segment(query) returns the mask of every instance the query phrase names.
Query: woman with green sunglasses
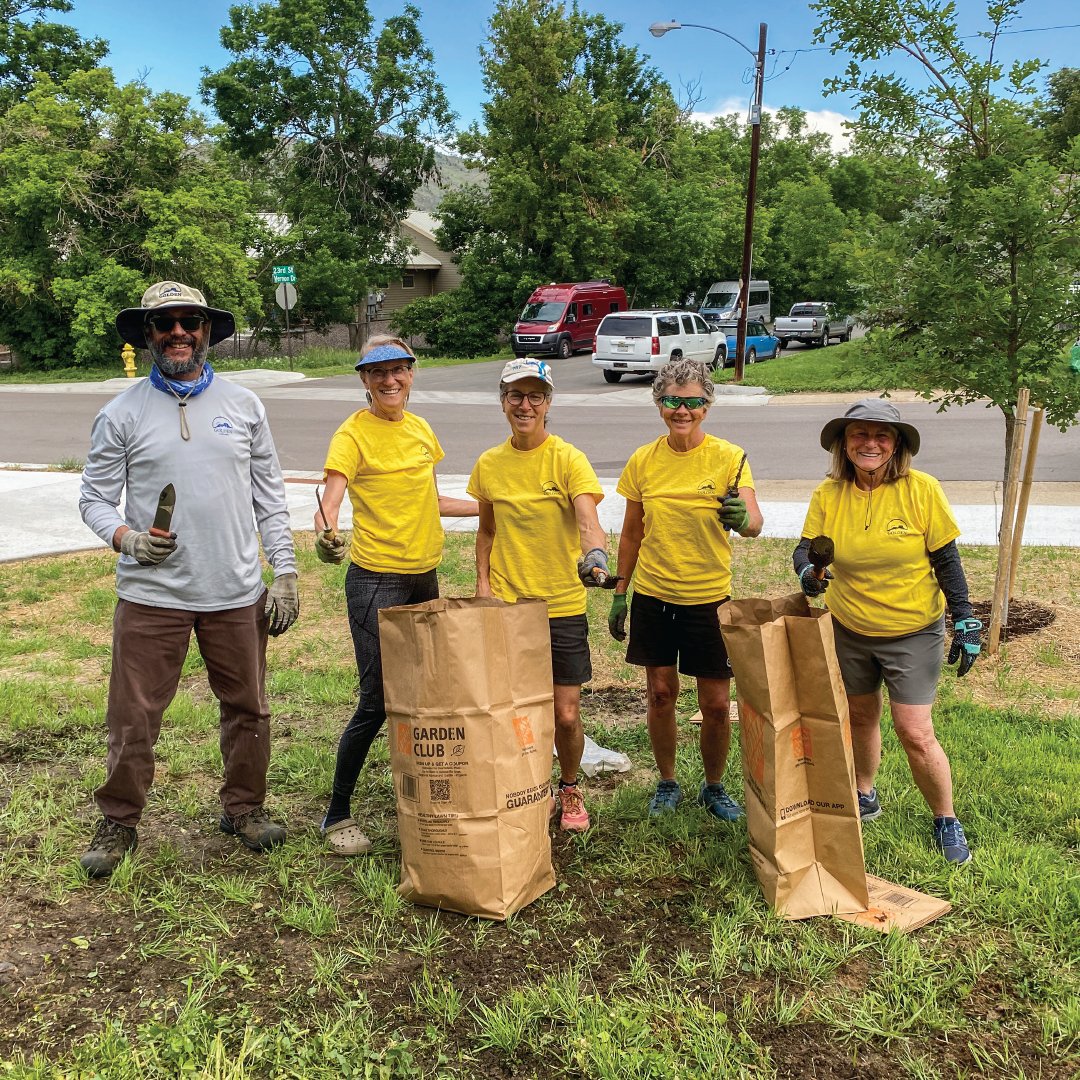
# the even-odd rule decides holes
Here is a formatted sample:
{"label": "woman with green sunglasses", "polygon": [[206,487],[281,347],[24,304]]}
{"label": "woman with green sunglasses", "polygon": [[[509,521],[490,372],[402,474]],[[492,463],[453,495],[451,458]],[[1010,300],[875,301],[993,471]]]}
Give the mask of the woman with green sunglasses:
{"label": "woman with green sunglasses", "polygon": [[714,396],[714,386],[704,363],[679,357],[668,362],[655,377],[652,394],[668,433],[632,453],[616,488],[627,501],[618,554],[618,580],[609,617],[609,631],[616,640],[626,640],[627,586],[635,581],[626,662],[645,667],[648,693],[647,717],[650,740],[661,779],[648,807],[651,817],[676,809],[683,795],[675,774],[677,734],[675,707],[680,688],[679,673],[695,677],[702,718],[700,746],[705,775],[697,803],[723,821],[737,821],[743,810],[726,792],[722,780],[730,743],[730,668],[715,609],[730,598],[732,531],[751,538],[760,534],[763,524],[746,455],[741,448],[701,430]]}

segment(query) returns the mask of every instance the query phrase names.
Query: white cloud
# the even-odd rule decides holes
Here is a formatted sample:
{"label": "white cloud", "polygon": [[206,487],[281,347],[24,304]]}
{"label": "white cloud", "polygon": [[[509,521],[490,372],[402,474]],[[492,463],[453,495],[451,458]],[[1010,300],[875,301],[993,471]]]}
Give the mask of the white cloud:
{"label": "white cloud", "polygon": [[[845,129],[844,124],[854,118],[831,110],[807,110],[805,114],[808,129],[812,132],[822,132],[830,137],[833,151],[843,153],[848,150],[851,137],[850,132]],[[718,116],[735,115],[740,124],[745,124],[748,116],[750,102],[746,99],[730,98],[720,102],[712,111],[696,111],[691,114],[691,119],[704,124],[709,124]],[[765,105],[764,111],[775,117],[777,110]]]}

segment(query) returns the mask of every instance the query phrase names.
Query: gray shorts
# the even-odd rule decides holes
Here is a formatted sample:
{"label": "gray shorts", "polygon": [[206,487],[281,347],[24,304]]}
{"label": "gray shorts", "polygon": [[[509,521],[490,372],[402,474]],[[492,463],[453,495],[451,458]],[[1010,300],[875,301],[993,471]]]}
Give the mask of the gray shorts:
{"label": "gray shorts", "polygon": [[845,628],[833,618],[836,651],[847,694],[858,695],[874,693],[884,681],[891,699],[901,704],[926,705],[934,702],[944,654],[944,617],[920,631],[896,637],[873,637],[855,633]]}

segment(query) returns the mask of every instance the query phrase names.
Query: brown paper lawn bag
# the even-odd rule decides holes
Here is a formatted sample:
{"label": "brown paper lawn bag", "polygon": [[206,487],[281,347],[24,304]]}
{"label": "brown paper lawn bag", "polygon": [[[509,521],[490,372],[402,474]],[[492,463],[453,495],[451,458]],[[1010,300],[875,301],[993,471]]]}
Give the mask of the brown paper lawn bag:
{"label": "brown paper lawn bag", "polygon": [[401,852],[400,895],[417,903],[494,919],[505,919],[555,885],[548,828],[554,720],[549,628],[546,602],[530,599],[511,605],[491,598],[461,598],[386,609],[379,612],[386,706]]}
{"label": "brown paper lawn bag", "polygon": [[767,902],[788,919],[865,911],[868,903],[847,701],[835,654],[831,616],[824,609],[812,609],[801,593],[774,600],[756,599],[733,600],[719,608],[720,625],[737,686],[746,807],[752,863]]}

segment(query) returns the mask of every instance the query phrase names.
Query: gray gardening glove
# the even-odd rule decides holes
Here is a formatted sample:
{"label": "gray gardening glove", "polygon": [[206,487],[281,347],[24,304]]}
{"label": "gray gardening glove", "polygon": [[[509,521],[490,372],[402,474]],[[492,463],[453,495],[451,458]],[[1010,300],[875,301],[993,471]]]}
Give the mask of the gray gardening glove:
{"label": "gray gardening glove", "polygon": [[299,615],[299,604],[297,580],[297,574],[293,572],[277,574],[269,588],[264,612],[269,620],[269,636],[278,636],[286,631],[293,623]]}
{"label": "gray gardening glove", "polygon": [[317,557],[321,562],[329,564],[339,564],[345,559],[348,549],[346,544],[339,534],[331,530],[325,530],[317,534],[315,545],[315,550]]}
{"label": "gray gardening glove", "polygon": [[614,588],[615,583],[618,579],[610,573],[607,553],[602,549],[595,547],[577,561],[577,573],[584,586],[589,587]]}
{"label": "gray gardening glove", "polygon": [[120,551],[133,558],[142,566],[151,566],[161,564],[177,547],[175,533],[164,536],[152,535],[148,532],[138,532],[130,529],[122,535],[120,541]]}

